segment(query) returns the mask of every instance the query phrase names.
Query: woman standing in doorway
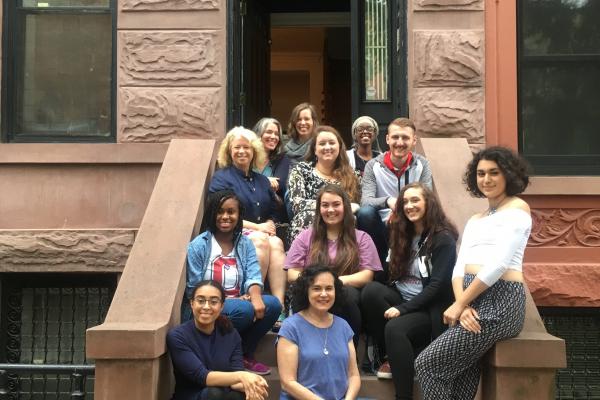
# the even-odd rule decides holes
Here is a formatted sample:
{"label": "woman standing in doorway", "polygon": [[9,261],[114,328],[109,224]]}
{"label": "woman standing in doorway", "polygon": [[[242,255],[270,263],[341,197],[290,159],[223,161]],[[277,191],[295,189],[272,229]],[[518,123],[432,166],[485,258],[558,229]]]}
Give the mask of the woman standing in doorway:
{"label": "woman standing in doorway", "polygon": [[304,159],[311,144],[311,140],[314,136],[315,130],[318,127],[319,123],[315,107],[309,103],[304,102],[299,104],[292,110],[288,126],[287,135],[291,138],[284,147],[284,152],[291,159],[292,166]]}
{"label": "woman standing in doorway", "polygon": [[491,147],[478,152],[468,166],[464,179],[468,191],[476,197],[485,197],[488,202],[488,208],[474,215],[466,224],[459,254],[453,273],[452,282],[455,301],[443,314],[444,321],[451,327],[420,354],[416,361],[415,366],[425,400],[442,399],[473,399],[476,394],[481,371],[479,364],[481,358],[496,342],[518,335],[524,324],[526,295],[523,283],[522,262],[532,223],[528,204],[516,196],[524,191],[529,182],[526,163],[511,150],[503,147]]}

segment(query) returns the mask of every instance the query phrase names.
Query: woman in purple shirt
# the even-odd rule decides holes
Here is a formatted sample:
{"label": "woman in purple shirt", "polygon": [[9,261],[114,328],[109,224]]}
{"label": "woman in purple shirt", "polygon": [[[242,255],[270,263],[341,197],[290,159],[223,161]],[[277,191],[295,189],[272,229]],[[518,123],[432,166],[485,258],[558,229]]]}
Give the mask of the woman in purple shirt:
{"label": "woman in purple shirt", "polygon": [[361,288],[373,280],[374,272],[383,270],[374,244],[369,235],[362,231],[355,229],[353,216],[349,198],[341,187],[335,184],[327,184],[317,193],[316,211],[312,226],[301,232],[293,242],[285,260],[284,267],[288,272],[288,282],[294,282],[302,270],[308,265],[318,263],[331,266],[332,270],[339,276],[344,285],[344,295],[348,298],[344,307],[335,307],[332,312],[346,320],[352,328],[357,341],[361,326],[361,318],[359,301]]}

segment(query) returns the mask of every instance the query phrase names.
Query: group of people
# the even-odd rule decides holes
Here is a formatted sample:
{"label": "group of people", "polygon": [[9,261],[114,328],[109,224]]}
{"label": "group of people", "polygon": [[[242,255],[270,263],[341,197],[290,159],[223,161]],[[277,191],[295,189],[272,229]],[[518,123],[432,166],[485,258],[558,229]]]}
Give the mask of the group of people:
{"label": "group of people", "polygon": [[[523,326],[525,301],[521,263],[532,223],[527,204],[516,196],[528,186],[527,165],[517,154],[503,147],[490,147],[475,154],[463,178],[470,194],[487,199],[489,208],[473,216],[465,227],[458,257],[456,249],[458,233],[432,189],[433,181],[428,161],[414,151],[417,140],[416,126],[408,118],[397,118],[389,124],[385,139],[389,149],[382,153],[377,145],[378,125],[371,117],[359,117],[352,126],[353,147],[347,150],[337,129],[319,124],[314,106],[304,102],[293,109],[287,131],[290,138],[284,145],[281,124],[273,118],[261,118],[252,131],[238,126],[227,133],[218,151],[218,168],[211,181],[200,234],[188,246],[185,299],[182,304],[182,324],[170,330],[166,340],[177,380],[173,399],[239,399],[260,400],[268,398],[267,366],[254,358],[260,339],[271,329],[277,332],[277,359],[282,388],[281,399],[356,399],[361,385],[356,353],[359,335],[364,332],[370,339],[374,372],[382,379],[393,379],[397,399],[412,399],[415,374],[426,399],[469,399],[475,396],[480,375],[479,358],[498,341],[518,334]],[[286,292],[292,302],[286,311]],[[277,228],[288,225],[287,235]]]}

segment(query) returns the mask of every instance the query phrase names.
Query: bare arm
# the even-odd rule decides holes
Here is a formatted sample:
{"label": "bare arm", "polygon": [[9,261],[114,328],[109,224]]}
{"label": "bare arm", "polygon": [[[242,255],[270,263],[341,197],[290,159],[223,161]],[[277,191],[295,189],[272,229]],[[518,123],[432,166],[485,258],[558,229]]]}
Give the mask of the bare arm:
{"label": "bare arm", "polygon": [[349,351],[348,370],[348,389],[345,396],[345,400],[354,400],[357,396],[360,389],[361,383],[360,374],[357,365],[356,357],[356,353],[353,342],[351,340],[348,344]]}
{"label": "bare arm", "polygon": [[282,389],[295,399],[300,400],[321,400],[320,397],[315,394],[297,381],[297,372],[299,356],[299,351],[298,346],[289,340],[280,336],[277,345],[277,357]]}
{"label": "bare arm", "polygon": [[287,273],[287,275],[288,283],[292,283],[296,281],[299,275],[303,270],[303,268],[297,268],[291,267],[293,268],[288,268]]}
{"label": "bare arm", "polygon": [[362,288],[368,283],[372,281],[374,276],[374,271],[367,269],[365,269],[349,275],[340,276],[339,278],[344,283],[342,284],[358,288]]}

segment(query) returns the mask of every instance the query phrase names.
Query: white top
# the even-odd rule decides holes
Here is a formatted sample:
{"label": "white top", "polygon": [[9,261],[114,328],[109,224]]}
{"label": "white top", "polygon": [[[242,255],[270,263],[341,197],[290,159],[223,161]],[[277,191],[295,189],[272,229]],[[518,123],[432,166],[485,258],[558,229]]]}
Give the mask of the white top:
{"label": "white top", "polygon": [[518,208],[506,208],[491,215],[478,218],[471,218],[465,227],[458,257],[453,272],[452,278],[464,276],[464,267],[470,264],[483,266],[476,276],[488,286],[492,286],[507,270],[522,271],[522,264],[524,253],[530,233],[532,223],[531,216],[523,210]]}

